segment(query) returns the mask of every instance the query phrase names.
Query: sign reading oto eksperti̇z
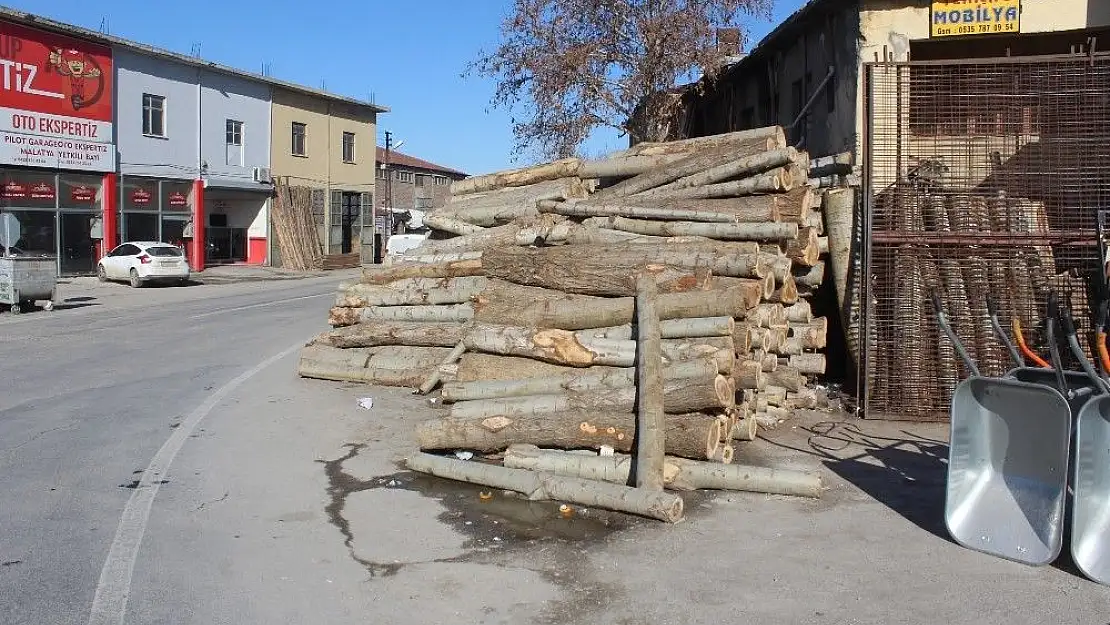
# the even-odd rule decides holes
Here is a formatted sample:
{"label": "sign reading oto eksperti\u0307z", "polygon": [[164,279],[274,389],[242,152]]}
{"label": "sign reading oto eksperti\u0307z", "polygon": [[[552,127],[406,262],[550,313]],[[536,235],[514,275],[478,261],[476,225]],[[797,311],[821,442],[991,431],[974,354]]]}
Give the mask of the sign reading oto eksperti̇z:
{"label": "sign reading oto eksperti\u0307z", "polygon": [[1012,33],[1020,33],[1021,0],[933,0],[930,15],[932,37],[967,36]]}
{"label": "sign reading oto eksperti\u0307z", "polygon": [[115,148],[113,142],[112,88],[113,70],[110,48],[0,20],[0,164],[31,166],[108,172],[115,170]]}

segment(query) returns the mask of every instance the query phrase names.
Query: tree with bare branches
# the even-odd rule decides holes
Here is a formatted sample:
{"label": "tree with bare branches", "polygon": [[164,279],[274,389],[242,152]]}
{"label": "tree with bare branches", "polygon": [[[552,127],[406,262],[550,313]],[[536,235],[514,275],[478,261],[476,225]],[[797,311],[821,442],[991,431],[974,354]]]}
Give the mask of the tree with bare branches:
{"label": "tree with bare branches", "polygon": [[638,140],[658,140],[666,132],[665,123],[677,102],[677,96],[670,92],[680,81],[695,78],[700,74],[712,80],[720,68],[721,53],[716,45],[718,28],[738,28],[741,46],[746,38],[744,29],[739,29],[739,19],[745,15],[768,15],[772,0],[514,0],[512,10],[501,26],[502,41],[494,52],[484,52],[468,69],[496,80],[497,88],[491,103],[511,111],[517,151],[533,148],[542,158],[570,157],[596,128],[611,127]]}

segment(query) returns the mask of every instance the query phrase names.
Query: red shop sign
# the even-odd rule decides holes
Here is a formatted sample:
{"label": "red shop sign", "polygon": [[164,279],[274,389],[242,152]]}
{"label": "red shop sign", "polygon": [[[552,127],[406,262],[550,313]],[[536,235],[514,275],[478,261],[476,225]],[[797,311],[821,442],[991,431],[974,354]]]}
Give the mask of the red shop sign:
{"label": "red shop sign", "polygon": [[75,202],[94,202],[96,194],[96,189],[92,187],[82,185],[75,187],[71,190],[71,199]]}
{"label": "red shop sign", "polygon": [[26,186],[17,182],[10,181],[5,183],[0,191],[0,196],[7,199],[26,198],[27,196],[27,191]]}
{"label": "red shop sign", "polygon": [[153,194],[142,188],[136,188],[131,195],[131,201],[135,204],[149,204]]}
{"label": "red shop sign", "polygon": [[51,200],[55,199],[55,190],[52,185],[45,183],[39,183],[32,186],[30,190],[30,196],[32,199]]}
{"label": "red shop sign", "polygon": [[184,193],[179,192],[175,191],[168,194],[168,204],[171,206],[186,206],[188,202],[187,197]]}

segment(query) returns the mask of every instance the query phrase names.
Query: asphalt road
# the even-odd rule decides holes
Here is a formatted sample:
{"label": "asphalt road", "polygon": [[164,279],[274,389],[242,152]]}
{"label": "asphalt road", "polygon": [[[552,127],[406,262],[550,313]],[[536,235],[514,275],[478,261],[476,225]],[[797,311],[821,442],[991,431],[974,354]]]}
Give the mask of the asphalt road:
{"label": "asphalt road", "polygon": [[[203,507],[206,472],[221,472],[225,479],[269,450],[249,437],[238,437],[229,448],[208,449],[199,443],[245,415],[265,419],[267,401],[286,402],[293,395],[295,354],[288,351],[323,328],[337,278],[135,290],[119,285],[63,285],[61,295],[70,301],[55,311],[20,315],[0,314],[0,568],[0,622],[36,624],[109,622],[129,593],[128,623],[184,622],[196,597],[184,589],[149,584],[176,563],[161,560],[167,548],[188,554],[196,533],[180,529]],[[164,475],[143,475],[164,445],[182,446],[175,466]],[[221,550],[213,550],[184,581],[196,587],[211,577],[204,568],[221,563]],[[120,520],[133,495],[141,490],[138,507],[152,503],[149,519]],[[286,355],[212,400],[223,386],[283,351]],[[189,432],[168,443],[190,418],[197,422]],[[117,547],[106,577],[101,579],[114,539]],[[310,493],[313,509],[323,496],[323,486]],[[240,622],[233,614],[206,622]],[[95,597],[102,613],[89,619]],[[131,575],[128,555],[137,554]],[[177,469],[189,465],[191,476]],[[277,443],[279,454],[289,441]]]}

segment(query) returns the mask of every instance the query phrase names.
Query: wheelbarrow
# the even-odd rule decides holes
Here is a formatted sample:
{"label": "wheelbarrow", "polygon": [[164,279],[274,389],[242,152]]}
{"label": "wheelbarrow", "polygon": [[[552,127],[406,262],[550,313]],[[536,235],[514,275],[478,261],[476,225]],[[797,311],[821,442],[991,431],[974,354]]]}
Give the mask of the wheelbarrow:
{"label": "wheelbarrow", "polygon": [[1072,428],[1071,409],[1064,393],[1050,386],[1009,377],[983,377],[948,322],[937,293],[932,297],[939,324],[971,374],[955,388],[950,408],[951,433],[945,504],[945,524],[954,541],[961,546],[1028,565],[1041,566],[1053,562],[1062,550],[1064,518]]}

